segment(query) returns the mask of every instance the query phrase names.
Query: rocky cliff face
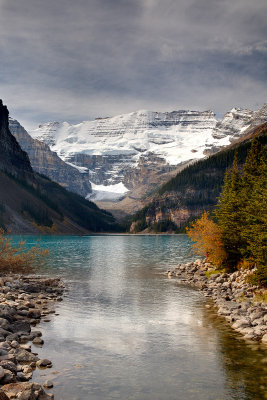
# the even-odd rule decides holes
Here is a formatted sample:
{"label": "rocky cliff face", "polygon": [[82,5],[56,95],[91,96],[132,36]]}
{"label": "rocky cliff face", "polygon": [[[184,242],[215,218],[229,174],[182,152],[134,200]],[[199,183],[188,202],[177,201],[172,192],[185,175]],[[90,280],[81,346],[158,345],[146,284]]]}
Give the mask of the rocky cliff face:
{"label": "rocky cliff face", "polygon": [[41,141],[49,146],[63,160],[77,166],[92,184],[92,191],[88,196],[104,208],[122,210],[129,213],[134,205],[133,199],[137,202],[158,186],[164,183],[184,167],[195,161],[217,152],[242,136],[251,128],[266,120],[266,113],[267,104],[257,112],[235,108],[228,112],[221,121],[217,121],[212,111],[178,111],[162,113],[143,110],[110,118],[97,119],[93,121],[85,121],[76,125],[54,122],[41,125],[29,133],[32,137]]}
{"label": "rocky cliff face", "polygon": [[[40,125],[38,129],[30,132],[31,136],[44,142],[64,160],[73,164],[87,169],[88,178],[93,184],[93,192],[88,198],[106,200],[112,200],[112,193],[114,193],[113,200],[118,201],[116,185],[120,184],[121,192],[120,199],[128,196],[141,198],[148,191],[160,183],[162,179],[168,179],[171,175],[167,176],[168,172],[176,171],[178,165],[192,159],[201,158],[211,136],[212,129],[217,125],[214,113],[210,111],[203,112],[191,111],[177,111],[169,113],[161,113],[142,110],[140,111],[109,118],[98,119],[94,121],[86,121],[76,125],[71,125],[67,123],[49,123]],[[106,192],[106,197],[102,195]]]}
{"label": "rocky cliff face", "polygon": [[19,122],[12,118],[9,118],[9,127],[11,132],[15,137],[23,150],[28,154],[33,170],[49,177],[49,178],[63,186],[69,190],[77,193],[85,197],[91,192],[91,185],[86,175],[82,173],[75,167],[73,167],[64,162],[56,153],[51,151],[48,145],[44,143],[32,138],[20,124]]}
{"label": "rocky cliff face", "polygon": [[0,169],[1,169],[15,176],[24,178],[25,179],[33,179],[33,171],[27,154],[22,150],[17,141],[12,135],[9,130],[8,119],[9,113],[7,107],[3,105],[2,100],[0,100]]}
{"label": "rocky cliff face", "polygon": [[[31,166],[27,153],[22,150],[16,139],[10,132],[8,122],[8,109],[0,102],[0,227],[14,233],[40,233],[53,234],[57,233],[76,234],[87,234],[91,232],[107,232],[118,231],[120,228],[110,214],[105,211],[101,210],[93,203],[76,194],[70,192],[61,186],[45,177],[34,172]],[[32,143],[34,152],[38,151],[38,145],[41,155],[45,145],[41,144],[37,144],[29,137],[28,145],[30,150]],[[47,154],[42,158],[47,164]],[[13,120],[13,127],[17,126]],[[25,136],[25,132],[19,133]]]}

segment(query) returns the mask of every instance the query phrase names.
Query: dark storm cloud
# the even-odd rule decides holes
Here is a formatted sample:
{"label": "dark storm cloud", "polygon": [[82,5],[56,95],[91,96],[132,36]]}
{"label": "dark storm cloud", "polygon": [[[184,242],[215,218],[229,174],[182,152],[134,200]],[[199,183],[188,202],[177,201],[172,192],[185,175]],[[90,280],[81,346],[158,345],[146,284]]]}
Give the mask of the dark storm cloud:
{"label": "dark storm cloud", "polygon": [[19,0],[0,0],[0,81],[1,95],[15,117],[29,123],[54,119],[76,121],[102,115],[112,115],[142,108],[162,110],[185,108],[211,109],[221,113],[236,105],[245,107],[258,108],[266,99],[267,71],[266,67],[267,53],[266,1],[230,0],[80,0]]}

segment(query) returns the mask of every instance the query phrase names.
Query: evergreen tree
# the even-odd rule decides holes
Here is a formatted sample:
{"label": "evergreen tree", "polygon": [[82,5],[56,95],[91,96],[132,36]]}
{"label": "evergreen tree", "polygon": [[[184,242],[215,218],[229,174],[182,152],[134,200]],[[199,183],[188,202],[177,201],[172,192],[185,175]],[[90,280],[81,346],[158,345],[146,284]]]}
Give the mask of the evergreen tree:
{"label": "evergreen tree", "polygon": [[237,152],[236,153],[231,171],[226,173],[224,184],[221,195],[220,195],[217,207],[215,211],[215,215],[222,233],[222,239],[227,256],[225,266],[231,269],[235,267],[242,257],[241,250],[241,244],[243,240],[241,232],[242,228],[242,224],[244,217],[242,210],[243,202],[242,198],[240,196],[242,185],[242,180],[238,168]]}
{"label": "evergreen tree", "polygon": [[256,275],[257,280],[261,282],[262,284],[267,285],[267,159],[266,154],[256,143],[252,146],[244,168],[244,187],[242,193],[243,197],[246,197],[246,204],[244,209],[245,221],[242,231],[243,242],[246,242],[246,248],[245,257],[253,260],[256,264],[258,269]]}

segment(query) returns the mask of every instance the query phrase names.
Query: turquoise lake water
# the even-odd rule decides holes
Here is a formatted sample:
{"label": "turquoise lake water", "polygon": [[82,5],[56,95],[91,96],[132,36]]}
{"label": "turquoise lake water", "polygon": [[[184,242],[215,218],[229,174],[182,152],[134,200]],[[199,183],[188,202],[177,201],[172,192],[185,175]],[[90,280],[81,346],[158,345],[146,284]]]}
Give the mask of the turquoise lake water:
{"label": "turquoise lake water", "polygon": [[[41,356],[53,360],[53,369],[36,371],[33,378],[41,383],[50,378],[55,385],[51,392],[55,393],[55,400],[108,400],[113,399],[132,400],[261,400],[267,397],[265,390],[267,375],[267,348],[262,345],[245,343],[241,337],[230,329],[226,322],[217,316],[214,310],[205,307],[208,301],[196,290],[169,279],[161,273],[168,268],[195,258],[190,252],[190,245],[185,235],[142,236],[118,235],[119,236],[51,237],[42,237],[41,246],[49,249],[50,253],[45,273],[60,276],[64,279],[68,286],[63,302],[58,303],[56,310],[59,316],[52,315],[50,322],[41,322],[37,329],[42,330],[45,343],[42,348],[31,347]],[[29,246],[36,243],[37,237],[27,236],[26,241]]]}

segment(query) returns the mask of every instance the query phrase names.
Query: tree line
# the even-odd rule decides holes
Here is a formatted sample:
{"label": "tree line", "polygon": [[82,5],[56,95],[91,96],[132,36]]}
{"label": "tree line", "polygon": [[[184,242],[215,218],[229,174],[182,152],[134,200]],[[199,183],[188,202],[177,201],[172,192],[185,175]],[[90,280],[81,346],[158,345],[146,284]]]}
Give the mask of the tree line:
{"label": "tree line", "polygon": [[224,179],[224,184],[216,206],[214,211],[211,215],[207,212],[204,212],[201,218],[194,222],[191,227],[187,229],[188,236],[195,242],[196,249],[205,254],[210,261],[220,268],[225,268],[232,271],[240,267],[246,267],[251,268],[257,265],[257,270],[253,277],[253,281],[267,287],[267,158],[265,146],[260,142],[258,138],[254,138],[242,168],[238,166],[238,154],[236,150],[232,168],[226,172]]}

